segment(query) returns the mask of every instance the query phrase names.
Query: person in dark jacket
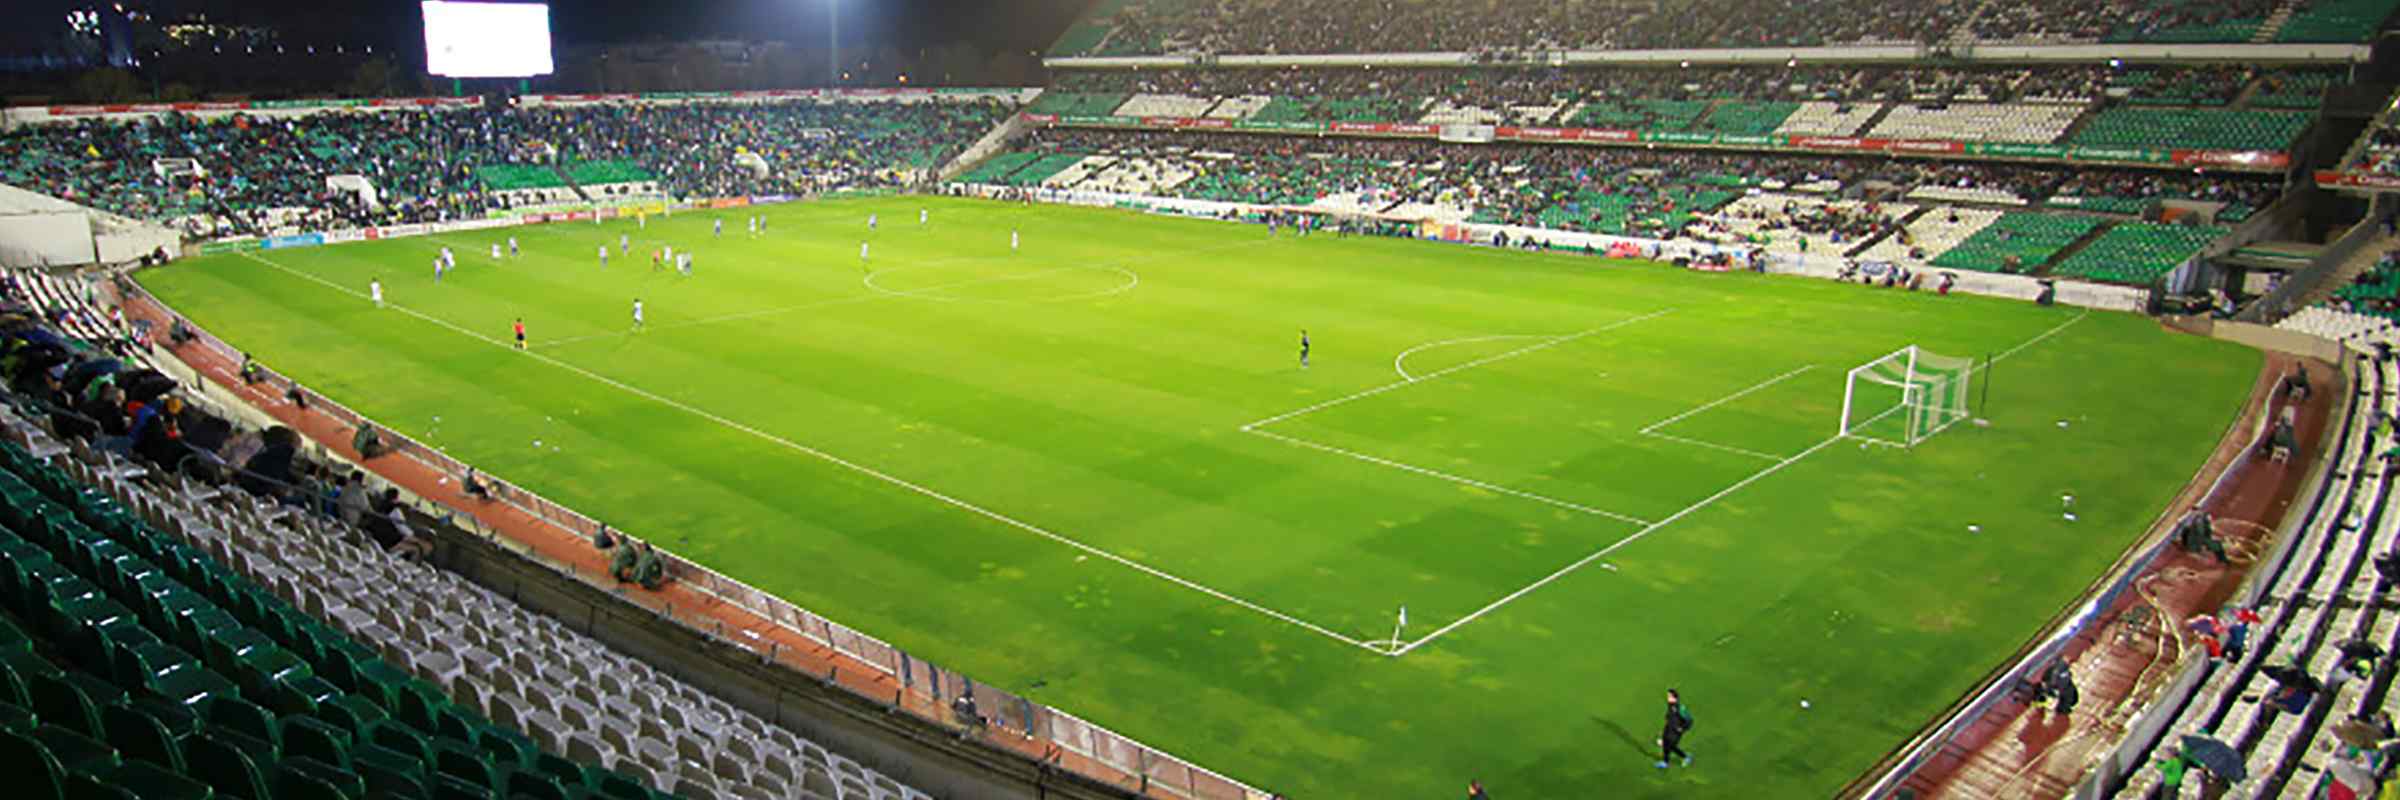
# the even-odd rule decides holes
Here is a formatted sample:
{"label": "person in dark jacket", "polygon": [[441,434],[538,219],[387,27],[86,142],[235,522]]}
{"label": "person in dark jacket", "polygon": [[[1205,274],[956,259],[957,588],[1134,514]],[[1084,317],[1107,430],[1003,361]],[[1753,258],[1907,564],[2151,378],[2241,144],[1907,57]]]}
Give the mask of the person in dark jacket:
{"label": "person in dark jacket", "polygon": [[1692,724],[1691,718],[1681,702],[1679,693],[1671,688],[1666,695],[1667,700],[1662,734],[1658,741],[1662,751],[1661,759],[1654,765],[1659,769],[1667,769],[1671,760],[1679,756],[1683,765],[1688,767],[1692,759],[1691,755],[1680,747],[1680,741]]}
{"label": "person in dark jacket", "polygon": [[263,447],[245,463],[239,481],[241,486],[254,494],[271,497],[280,496],[290,484],[292,477],[291,469],[297,456],[300,436],[289,427],[277,426],[266,430],[261,436]]}
{"label": "person in dark jacket", "polygon": [[1467,796],[1468,800],[1490,800],[1490,797],[1478,780],[1470,780],[1467,792]]}
{"label": "person in dark jacket", "polygon": [[2073,674],[2062,659],[2054,664],[2046,682],[2046,692],[2053,701],[2053,713],[2062,718],[2069,717],[2080,699],[2079,690],[2075,683]]}

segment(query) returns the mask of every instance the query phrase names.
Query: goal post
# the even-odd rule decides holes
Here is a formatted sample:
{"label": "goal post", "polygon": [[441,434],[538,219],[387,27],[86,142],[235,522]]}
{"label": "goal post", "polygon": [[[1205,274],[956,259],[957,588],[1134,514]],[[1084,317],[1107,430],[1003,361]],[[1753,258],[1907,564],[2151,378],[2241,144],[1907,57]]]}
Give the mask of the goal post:
{"label": "goal post", "polygon": [[1969,408],[1975,363],[1973,359],[1937,354],[1912,345],[1850,370],[1846,379],[1839,435],[1869,443],[1909,448],[1970,417]]}

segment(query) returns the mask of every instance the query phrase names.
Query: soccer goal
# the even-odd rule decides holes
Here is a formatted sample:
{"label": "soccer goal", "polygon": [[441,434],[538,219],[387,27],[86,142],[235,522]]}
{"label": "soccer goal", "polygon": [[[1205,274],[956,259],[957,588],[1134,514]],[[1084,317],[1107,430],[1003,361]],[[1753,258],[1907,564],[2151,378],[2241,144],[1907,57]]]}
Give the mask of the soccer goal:
{"label": "soccer goal", "polygon": [[1850,370],[1847,376],[1840,431],[1841,436],[1894,447],[1911,447],[1969,417],[1969,391],[1976,365],[1974,359],[1935,354],[1912,345]]}

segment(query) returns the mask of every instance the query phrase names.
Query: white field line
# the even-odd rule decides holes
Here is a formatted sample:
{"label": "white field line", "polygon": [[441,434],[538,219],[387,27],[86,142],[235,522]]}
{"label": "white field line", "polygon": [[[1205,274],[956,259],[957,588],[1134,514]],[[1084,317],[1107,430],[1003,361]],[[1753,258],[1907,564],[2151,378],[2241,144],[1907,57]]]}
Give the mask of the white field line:
{"label": "white field line", "polygon": [[2090,315],[2091,310],[2087,308],[2083,310],[2074,317],[2032,338],[1994,356],[1992,361],[2004,360],[2027,348],[2044,340],[2083,320]]}
{"label": "white field line", "polygon": [[1748,395],[1765,389],[1813,369],[1816,365],[1806,365],[1671,417],[1651,424],[1639,430],[1641,434],[1670,441],[1771,461],[1779,461],[1782,456],[1739,447],[1657,432],[1662,428]]}
{"label": "white field line", "polygon": [[1474,479],[1378,457],[1310,440],[1253,428],[1249,433],[1294,445],[1348,457],[1365,462],[1455,483],[1483,490],[1529,500],[1590,515],[1604,517],[1635,525],[1650,525],[1648,520],[1529,492],[1509,488]]}
{"label": "white field line", "polygon": [[1408,373],[1404,365],[1407,358],[1420,351],[1451,345],[1477,342],[1520,339],[1546,338],[1540,335],[1520,334],[1471,337],[1438,341],[1409,348],[1396,356],[1393,365],[1395,370],[1404,381],[1413,381],[1418,379]]}
{"label": "white field line", "polygon": [[1640,432],[1648,434],[1716,407],[1765,389],[1813,369],[1816,365],[1806,365],[1774,377],[1731,394],[1644,427]]}
{"label": "white field line", "polygon": [[[1670,313],[1671,309],[1664,309],[1573,334],[1549,337],[1538,343],[1461,364],[1421,376],[1408,377],[1403,369],[1403,380],[1240,426],[1238,430],[1289,444],[1347,457],[1364,462],[1496,493],[1636,525],[1649,524],[1641,518],[1362,453],[1302,438],[1269,432],[1263,428],[1272,424],[1478,366],[1524,355]],[[1409,352],[1442,344],[1505,338],[1541,338],[1525,336],[1511,336],[1453,340],[1413,348]],[[1404,352],[1395,362],[1396,370],[1408,352]]]}
{"label": "white field line", "polygon": [[1735,446],[1667,434],[1652,432],[1644,432],[1644,435],[1654,438],[1770,461],[1781,460],[1782,456]]}
{"label": "white field line", "polygon": [[[1732,494],[1737,491],[1804,459],[1848,437],[1838,434],[1777,462],[1616,542],[1612,543],[1419,638],[1391,652],[1392,657],[1404,655],[1576,571]],[[1994,362],[2008,358],[2062,331],[2087,317],[2090,312],[2086,311],[1993,357]]]}
{"label": "white field line", "polygon": [[1659,530],[1674,522],[1842,440],[1837,436],[1827,439],[1799,453],[1781,460],[1615,542],[1599,549],[1428,634],[1399,648],[1393,655],[1403,655],[1582,568]]}
{"label": "white field line", "polygon": [[[637,387],[538,352],[526,351],[525,356],[634,396],[651,401],[934,500],[966,512],[1017,529],[1270,618],[1352,646],[1374,651],[1367,643],[1316,624],[1092,546],[1043,528],[810,446],[783,438],[697,407]],[[511,344],[406,307],[387,303],[386,307],[503,349],[514,349]],[[244,256],[273,268],[348,295],[365,299],[365,293],[244,251]]]}
{"label": "white field line", "polygon": [[1580,332],[1550,338],[1535,344],[1467,362],[1410,379],[1394,382],[1241,425],[1238,430],[1246,432],[1376,395],[1416,383],[1430,380],[1476,367],[1536,352],[1590,336],[1656,318],[1673,312],[1674,308],[1666,308]]}

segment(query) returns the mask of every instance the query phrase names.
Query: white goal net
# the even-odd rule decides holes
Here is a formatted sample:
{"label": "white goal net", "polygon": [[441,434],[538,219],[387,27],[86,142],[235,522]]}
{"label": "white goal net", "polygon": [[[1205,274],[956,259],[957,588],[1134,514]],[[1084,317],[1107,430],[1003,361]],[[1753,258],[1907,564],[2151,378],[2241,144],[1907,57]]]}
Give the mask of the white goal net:
{"label": "white goal net", "polygon": [[1936,354],[1913,345],[1852,369],[1847,376],[1839,435],[1867,442],[1905,448],[1914,446],[1969,417],[1969,391],[1976,365],[1973,359]]}

